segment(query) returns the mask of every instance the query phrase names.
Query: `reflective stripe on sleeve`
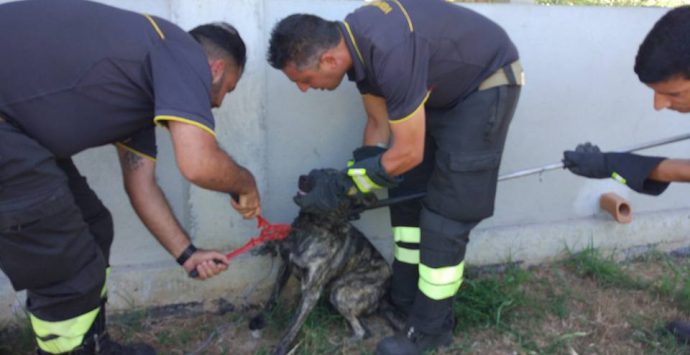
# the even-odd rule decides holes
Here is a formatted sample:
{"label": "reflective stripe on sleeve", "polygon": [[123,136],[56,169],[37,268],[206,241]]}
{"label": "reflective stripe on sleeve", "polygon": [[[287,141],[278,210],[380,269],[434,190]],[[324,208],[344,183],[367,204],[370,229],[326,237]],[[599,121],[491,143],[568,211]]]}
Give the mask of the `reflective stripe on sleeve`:
{"label": "reflective stripe on sleeve", "polygon": [[364,193],[368,193],[375,189],[380,189],[381,187],[372,181],[366,174],[366,169],[348,169],[347,173],[353,180],[353,181],[357,186],[360,191]]}
{"label": "reflective stripe on sleeve", "polygon": [[183,117],[163,115],[159,115],[154,118],[154,124],[161,125],[160,121],[174,121],[186,123],[197,127],[202,129],[210,134],[215,137],[217,136],[214,131],[208,127],[200,123]]}
{"label": "reflective stripe on sleeve", "polygon": [[616,181],[624,185],[627,185],[627,180],[623,177],[617,173],[615,172],[613,172],[611,177]]}
{"label": "reflective stripe on sleeve", "polygon": [[137,150],[128,146],[124,143],[120,142],[117,142],[116,145],[141,157],[144,158],[151,160],[155,162],[156,158]]}
{"label": "reflective stripe on sleeve", "polygon": [[424,108],[424,106],[430,95],[431,91],[427,91],[427,93],[422,102],[413,112],[406,116],[402,118],[398,119],[391,119],[389,120],[390,124],[396,124],[401,123],[406,121],[412,117],[420,110]]}

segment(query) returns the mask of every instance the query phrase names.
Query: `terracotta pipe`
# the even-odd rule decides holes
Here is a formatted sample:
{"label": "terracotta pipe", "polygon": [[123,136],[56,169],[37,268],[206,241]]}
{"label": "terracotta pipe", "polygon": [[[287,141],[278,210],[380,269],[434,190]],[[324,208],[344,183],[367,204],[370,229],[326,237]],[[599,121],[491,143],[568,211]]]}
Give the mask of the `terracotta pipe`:
{"label": "terracotta pipe", "polygon": [[604,210],[608,212],[617,222],[624,224],[630,223],[632,220],[632,210],[629,202],[625,199],[615,193],[609,192],[601,195],[600,200],[600,207]]}

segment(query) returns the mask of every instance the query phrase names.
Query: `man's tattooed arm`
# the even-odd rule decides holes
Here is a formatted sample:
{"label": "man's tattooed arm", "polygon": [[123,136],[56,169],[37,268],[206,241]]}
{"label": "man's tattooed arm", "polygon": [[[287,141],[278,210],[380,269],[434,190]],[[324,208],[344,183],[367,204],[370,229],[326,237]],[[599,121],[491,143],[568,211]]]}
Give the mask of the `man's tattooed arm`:
{"label": "man's tattooed arm", "polygon": [[123,167],[130,171],[136,170],[142,166],[143,164],[143,158],[140,156],[136,154],[129,151],[124,152],[123,163],[124,161]]}

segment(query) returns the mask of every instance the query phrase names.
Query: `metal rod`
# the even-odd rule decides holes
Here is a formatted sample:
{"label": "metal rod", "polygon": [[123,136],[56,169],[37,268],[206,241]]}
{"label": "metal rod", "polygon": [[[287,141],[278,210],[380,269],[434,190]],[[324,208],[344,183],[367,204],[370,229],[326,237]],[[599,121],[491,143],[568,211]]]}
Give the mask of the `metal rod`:
{"label": "metal rod", "polygon": [[[653,141],[613,151],[620,152],[633,152],[646,149],[677,142],[680,141],[690,139],[690,133]],[[564,168],[564,165],[562,161],[561,162],[549,164],[541,167],[523,170],[499,176],[498,181],[502,181],[524,176],[541,173],[552,170]]]}
{"label": "metal rod", "polygon": [[[690,139],[690,133],[657,140],[613,151],[620,152],[632,152],[647,149],[680,141]],[[541,167],[527,169],[499,176],[498,181],[507,180],[530,175],[537,174],[552,170],[561,169],[565,167],[562,161],[561,162],[549,164]],[[380,200],[370,206],[358,210],[358,212],[388,206],[402,202],[418,199],[424,197],[427,192],[422,192],[413,194]]]}

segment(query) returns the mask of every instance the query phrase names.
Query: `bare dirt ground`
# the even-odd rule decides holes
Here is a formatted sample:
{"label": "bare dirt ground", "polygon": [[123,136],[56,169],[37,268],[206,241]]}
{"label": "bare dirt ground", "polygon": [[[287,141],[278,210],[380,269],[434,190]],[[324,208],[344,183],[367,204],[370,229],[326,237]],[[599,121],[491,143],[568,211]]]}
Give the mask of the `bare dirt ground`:
{"label": "bare dirt ground", "polygon": [[[468,273],[457,300],[455,310],[458,322],[453,345],[436,354],[683,354],[689,351],[664,330],[665,323],[672,319],[690,319],[690,259],[658,254],[619,264],[595,253],[583,259],[575,257],[565,261],[527,269],[511,268],[502,272]],[[151,310],[139,310],[111,316],[111,335],[116,339],[128,342],[146,342],[155,346],[160,354],[269,354],[289,322],[292,307],[297,300],[284,298],[276,311],[269,317],[267,327],[260,338],[253,337],[247,323],[256,310],[231,310],[223,314],[192,311],[155,312]],[[308,318],[292,354],[373,354],[376,344],[382,337],[392,334],[392,330],[382,317],[373,314],[366,321],[372,337],[360,342],[352,341],[347,324],[326,302],[321,302]],[[28,325],[0,326],[0,354],[33,354],[33,346]]]}

